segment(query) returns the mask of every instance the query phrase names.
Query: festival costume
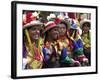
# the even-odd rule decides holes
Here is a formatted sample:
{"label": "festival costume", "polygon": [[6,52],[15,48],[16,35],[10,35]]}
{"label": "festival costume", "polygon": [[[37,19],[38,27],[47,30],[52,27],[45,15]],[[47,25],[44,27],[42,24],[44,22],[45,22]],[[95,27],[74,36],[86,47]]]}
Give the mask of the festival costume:
{"label": "festival costume", "polygon": [[[59,47],[58,47],[58,51],[60,47],[60,57],[61,59],[60,59],[61,60],[61,66],[63,66],[63,67],[67,67],[67,66],[79,66],[80,65],[78,61],[76,61],[72,58],[71,49],[70,49],[70,42],[69,42],[69,39],[67,37],[66,34],[64,36],[61,36],[59,37]],[[66,30],[69,29],[70,25],[69,22],[66,22],[65,20],[61,20],[61,22],[57,25],[64,24],[66,26]],[[66,33],[67,33],[67,32]]]}
{"label": "festival costume", "polygon": [[[59,54],[57,52],[57,45],[56,40],[52,42],[51,42],[47,40],[44,42],[44,46],[42,50],[44,55],[44,63],[43,68],[50,68],[59,67],[60,66],[59,61]],[[43,33],[44,35],[48,33],[45,32],[49,31],[49,30],[54,28],[58,26],[54,23],[56,22],[50,21],[46,24],[46,25],[45,29]],[[47,38],[47,36],[44,37]]]}
{"label": "festival costume", "polygon": [[[79,61],[83,64],[82,65],[85,63],[88,64],[88,60],[85,56],[83,50],[83,43],[81,39],[79,34],[78,33],[77,26],[74,22],[74,24],[72,24],[70,29],[69,30],[69,35],[71,32],[70,30],[72,30],[72,36],[71,34],[70,36],[72,42],[73,50],[73,55],[74,59]],[[77,32],[77,36],[76,34]]]}
{"label": "festival costume", "polygon": [[[84,47],[85,49],[90,47],[91,45],[90,46],[91,39],[90,38],[91,34],[90,36],[90,31],[86,32],[88,33],[84,33],[84,30],[81,36],[84,43]],[[81,27],[83,30],[83,24],[88,23],[90,24],[90,20],[83,20],[81,23]],[[89,27],[89,31],[90,30],[90,26],[87,27]]]}
{"label": "festival costume", "polygon": [[[91,51],[91,39],[90,35],[91,37],[90,30],[90,26],[86,26],[89,27],[89,31],[86,33],[84,33],[84,30],[81,36],[83,41],[84,51],[84,53],[89,60],[89,64],[91,64],[91,56],[90,58],[91,54],[90,55]],[[83,20],[81,23],[81,27],[83,30],[83,24],[86,24],[84,23],[88,24],[87,23],[90,24],[90,20]]]}
{"label": "festival costume", "polygon": [[42,68],[43,59],[42,46],[41,47],[42,43],[39,47],[38,45],[38,49],[35,44],[34,42],[32,45],[33,51],[30,51],[32,50],[28,47],[30,46],[26,46],[27,52],[27,68],[31,69],[35,69]]}
{"label": "festival costume", "polygon": [[[60,43],[60,46],[62,46],[60,58],[61,62],[60,60],[61,64],[61,66],[64,67],[75,66],[79,66],[80,65],[78,61],[75,61],[72,57],[71,52],[69,55],[68,53],[69,51],[68,50],[69,46],[68,48],[69,44],[68,46],[68,40],[66,39],[65,41]],[[70,57],[70,55],[71,55],[71,56]]]}
{"label": "festival costume", "polygon": [[[56,49],[57,49],[55,44],[54,43],[46,42],[46,44],[43,48],[44,60],[44,66],[42,66],[46,68],[50,68],[59,67],[60,66],[59,61],[59,56]],[[47,46],[49,43],[49,49]]]}
{"label": "festival costume", "polygon": [[25,69],[35,69],[42,68],[43,61],[42,46],[43,42],[42,44],[42,38],[39,38],[37,42],[37,43],[31,41],[28,30],[29,27],[34,27],[35,25],[39,25],[40,27],[41,28],[43,24],[44,23],[42,23],[38,20],[36,20],[36,16],[32,15],[32,13],[30,12],[28,13],[26,13],[26,18],[24,19],[27,19],[23,21],[26,23],[23,23],[23,31],[25,35],[23,36],[25,36],[24,40],[24,44],[23,49],[24,47],[23,54],[24,55],[26,55],[25,59],[26,57],[26,64]]}

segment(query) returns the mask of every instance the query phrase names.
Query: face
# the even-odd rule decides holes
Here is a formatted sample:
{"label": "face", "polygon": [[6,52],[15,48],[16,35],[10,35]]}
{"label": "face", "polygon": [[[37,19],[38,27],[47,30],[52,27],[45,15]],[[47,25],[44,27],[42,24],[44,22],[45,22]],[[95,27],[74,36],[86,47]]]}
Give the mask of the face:
{"label": "face", "polygon": [[69,32],[69,36],[73,38],[75,38],[73,37],[78,35],[78,31],[75,29],[70,29]]}
{"label": "face", "polygon": [[82,13],[80,16],[81,21],[82,20],[84,19],[84,15]]}
{"label": "face", "polygon": [[35,26],[34,26],[30,28],[29,29],[29,33],[31,40],[34,40],[32,41],[37,40],[38,40],[40,36],[40,27],[41,26],[37,25]]}
{"label": "face", "polygon": [[62,24],[60,24],[59,27],[59,35],[61,36],[65,35],[66,31],[66,25]]}
{"label": "face", "polygon": [[86,34],[89,30],[89,25],[88,24],[84,24],[83,27],[84,34],[85,32]]}
{"label": "face", "polygon": [[51,29],[48,34],[49,34],[49,36],[53,39],[57,39],[59,35],[58,28],[56,27],[52,29]]}

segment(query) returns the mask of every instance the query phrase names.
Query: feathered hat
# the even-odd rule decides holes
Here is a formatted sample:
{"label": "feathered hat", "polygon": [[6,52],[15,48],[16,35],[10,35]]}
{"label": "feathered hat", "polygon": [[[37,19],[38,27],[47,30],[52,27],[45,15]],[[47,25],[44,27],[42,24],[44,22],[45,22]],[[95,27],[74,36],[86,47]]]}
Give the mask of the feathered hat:
{"label": "feathered hat", "polygon": [[23,15],[23,23],[24,21],[23,25],[23,29],[36,25],[38,25],[42,26],[44,24],[42,23],[38,20],[37,21],[38,13],[37,12],[31,13],[33,12],[27,12],[27,13]]}
{"label": "feathered hat", "polygon": [[47,20],[50,21],[54,21],[56,17],[57,16],[53,13],[51,13],[48,17],[47,15]]}

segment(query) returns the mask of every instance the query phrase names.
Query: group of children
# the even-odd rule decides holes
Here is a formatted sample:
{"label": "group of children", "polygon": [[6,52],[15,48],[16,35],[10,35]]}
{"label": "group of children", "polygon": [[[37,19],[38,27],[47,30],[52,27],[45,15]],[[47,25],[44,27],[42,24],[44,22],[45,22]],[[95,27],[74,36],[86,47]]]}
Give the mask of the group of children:
{"label": "group of children", "polygon": [[[90,27],[91,25],[90,20],[84,19],[84,20],[80,22],[80,27],[77,23],[76,20],[72,19],[71,23],[68,19],[54,18],[50,19],[45,23],[42,22],[30,13],[29,13],[26,15],[24,16],[23,21],[23,69],[34,69],[49,68],[53,68],[68,67],[85,66],[90,66],[91,64],[91,55],[90,48],[91,50],[90,31]],[[82,30],[82,34],[80,36],[80,30]],[[28,18],[27,16],[28,15]]]}

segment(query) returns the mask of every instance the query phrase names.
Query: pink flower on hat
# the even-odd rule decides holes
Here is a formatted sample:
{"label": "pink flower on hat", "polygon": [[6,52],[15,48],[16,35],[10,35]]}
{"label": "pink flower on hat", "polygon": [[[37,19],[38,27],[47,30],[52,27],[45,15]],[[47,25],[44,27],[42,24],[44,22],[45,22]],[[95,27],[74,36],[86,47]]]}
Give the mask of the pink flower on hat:
{"label": "pink flower on hat", "polygon": [[27,12],[27,13],[23,15],[23,28],[25,28],[36,25],[43,25],[43,23],[41,23],[38,19],[37,21],[38,13],[37,12],[31,13],[33,12]]}

